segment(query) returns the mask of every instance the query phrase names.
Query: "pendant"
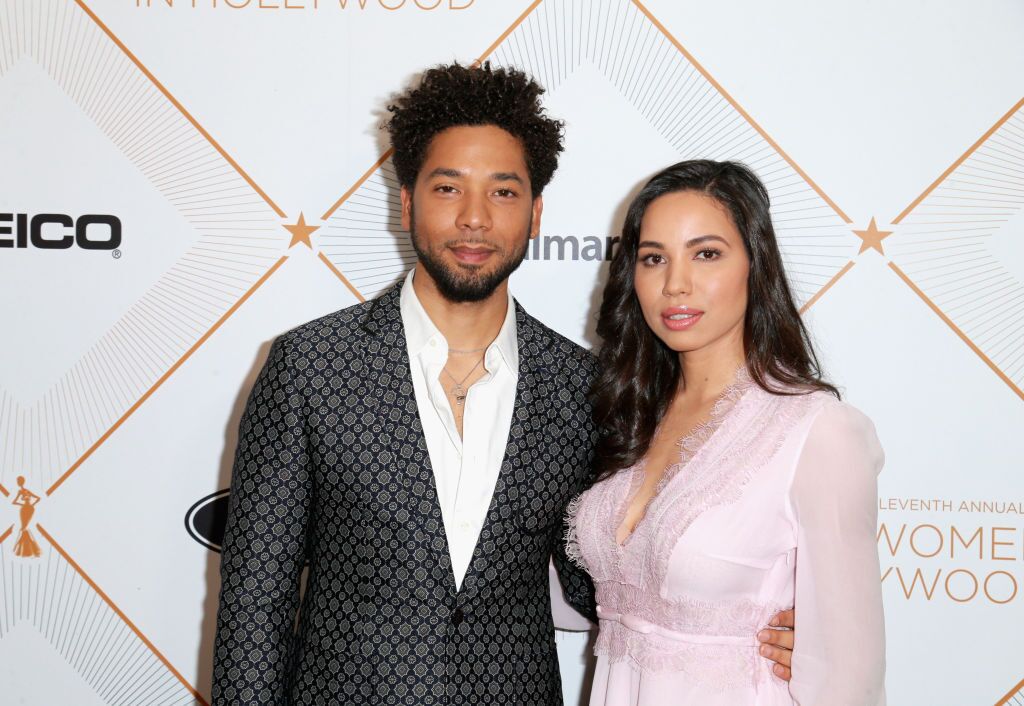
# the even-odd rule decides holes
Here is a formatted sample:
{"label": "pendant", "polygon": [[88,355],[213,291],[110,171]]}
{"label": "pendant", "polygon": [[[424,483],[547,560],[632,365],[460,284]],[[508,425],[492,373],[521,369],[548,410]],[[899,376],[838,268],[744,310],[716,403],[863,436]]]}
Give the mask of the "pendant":
{"label": "pendant", "polygon": [[463,406],[467,396],[465,389],[460,385],[456,384],[452,390],[452,394],[454,395],[456,402],[459,406]]}

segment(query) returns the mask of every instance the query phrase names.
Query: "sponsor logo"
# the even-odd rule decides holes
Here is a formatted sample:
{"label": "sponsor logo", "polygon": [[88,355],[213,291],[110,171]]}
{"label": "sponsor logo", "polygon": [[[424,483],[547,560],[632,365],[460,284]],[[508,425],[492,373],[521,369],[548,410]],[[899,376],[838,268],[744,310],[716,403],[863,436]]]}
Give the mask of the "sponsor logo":
{"label": "sponsor logo", "polygon": [[610,261],[614,255],[614,251],[620,240],[618,236],[611,237],[542,235],[532,240],[528,248],[526,260],[537,260]]}
{"label": "sponsor logo", "polygon": [[230,489],[224,489],[204,497],[191,506],[185,515],[185,528],[189,535],[197,542],[211,551],[220,553],[225,530]]}
{"label": "sponsor logo", "polygon": [[112,251],[118,249],[122,241],[122,223],[115,215],[87,214],[75,218],[67,214],[45,213],[31,215],[23,213],[0,213],[0,248],[66,250],[75,247],[85,250],[100,251]]}

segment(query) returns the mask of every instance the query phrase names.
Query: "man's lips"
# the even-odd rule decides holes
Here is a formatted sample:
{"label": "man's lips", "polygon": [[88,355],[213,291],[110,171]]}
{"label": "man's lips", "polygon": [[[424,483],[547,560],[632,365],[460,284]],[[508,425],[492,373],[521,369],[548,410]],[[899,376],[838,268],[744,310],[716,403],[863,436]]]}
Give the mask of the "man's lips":
{"label": "man's lips", "polygon": [[664,310],[661,315],[663,323],[669,330],[676,331],[682,331],[691,328],[697,324],[703,315],[704,311],[688,307],[671,307]]}
{"label": "man's lips", "polygon": [[462,263],[476,265],[484,263],[496,252],[492,248],[481,247],[457,246],[449,248],[456,260]]}

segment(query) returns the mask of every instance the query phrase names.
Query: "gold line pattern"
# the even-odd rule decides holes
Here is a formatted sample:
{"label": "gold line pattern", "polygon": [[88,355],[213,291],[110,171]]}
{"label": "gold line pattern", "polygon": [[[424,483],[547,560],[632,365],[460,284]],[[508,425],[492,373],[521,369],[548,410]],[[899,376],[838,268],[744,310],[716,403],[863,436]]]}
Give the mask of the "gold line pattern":
{"label": "gold line pattern", "polygon": [[782,149],[768,134],[696,60],[654,16],[639,0],[631,0],[648,18],[673,44],[686,58],[729,102],[761,135],[819,195],[847,224],[853,222],[842,210]]}
{"label": "gold line pattern", "polygon": [[831,280],[818,291],[814,296],[801,306],[799,311],[801,315],[807,311],[834,285],[855,265],[855,261],[851,260],[838,272],[833,276]]}
{"label": "gold line pattern", "polygon": [[[28,405],[0,386],[0,478],[23,474],[55,492],[288,258],[279,220],[286,215],[82,0],[6,0],[0,13],[0,81],[20,61],[35,61],[182,216],[197,236],[188,251],[38,400]],[[535,0],[479,58],[527,69],[554,93],[583,63],[597,67],[630,105],[663,136],[679,158],[739,159],[754,168],[770,188],[777,232],[802,313],[812,306],[854,266],[847,216],[638,0]],[[1020,398],[1024,399],[1024,285],[986,248],[1024,203],[1024,98],[898,216],[890,267]],[[207,704],[201,695],[41,525],[35,526],[54,550],[33,561],[17,558],[3,544],[15,530],[12,524],[0,536],[0,640],[17,622],[29,621],[107,703]],[[387,151],[324,215],[318,257],[360,301],[375,294],[402,276],[416,258],[401,228],[397,184]],[[1024,706],[1024,680],[996,705]]]}
{"label": "gold line pattern", "polygon": [[78,4],[88,15],[109,37],[116,45],[139,69],[153,84],[196,129],[246,181],[253,190],[283,219],[286,215],[240,166],[156,78],[89,8],[83,0],[75,0]]}
{"label": "gold line pattern", "polygon": [[188,238],[187,250],[124,312],[38,400],[19,400],[0,383],[0,430],[11,442],[0,455],[0,479],[24,474],[37,486],[50,486],[94,449],[139,401],[166,378],[166,372],[191,353],[263,276],[274,269],[288,246],[288,234],[280,227],[279,210],[181,105],[83,3],[57,0],[9,0],[4,6],[10,13],[0,25],[0,81],[20,61],[36,63],[183,218],[186,232],[136,231],[126,233],[124,248],[140,248],[151,238]]}
{"label": "gold line pattern", "polygon": [[1024,400],[1024,392],[1008,377],[1002,371],[945,313],[918,287],[910,277],[893,262],[889,262],[889,267],[941,318],[971,349],[977,355],[1020,397]]}
{"label": "gold line pattern", "polygon": [[[660,133],[677,158],[735,159],[748,164],[764,180],[772,198],[774,222],[793,290],[799,304],[806,309],[849,270],[857,242],[848,229],[849,218],[829,199],[640,3],[629,0],[546,0],[534,3],[486,54],[495,64],[523,68],[554,94],[584,63],[597,68],[641,117]],[[398,186],[393,169],[385,154],[378,166],[360,180],[328,212],[320,238],[321,250],[365,297],[372,297],[400,278],[416,259],[407,235],[401,230]]]}
{"label": "gold line pattern", "polygon": [[1022,241],[1021,216],[1024,211],[1024,99],[1000,120],[897,218],[897,230],[885,243],[896,272],[1019,397],[1024,398],[1024,282],[1019,271],[1013,271],[1000,250],[1005,245]]}
{"label": "gold line pattern", "polygon": [[149,397],[215,333],[217,329],[233,315],[255,291],[261,287],[288,258],[283,255],[274,265],[183,354],[131,407],[79,458],[46,490],[46,495],[50,496],[54,492],[87,460],[91,454],[109,438]]}
{"label": "gold line pattern", "polygon": [[360,299],[372,298],[399,279],[415,263],[416,255],[407,235],[401,228],[401,209],[399,195],[399,184],[389,158],[362,180],[361,184],[345,199],[321,228],[318,241],[321,257],[331,265],[332,271],[345,271],[347,282]]}
{"label": "gold line pattern", "polygon": [[1022,98],[960,157],[948,168],[920,195],[899,214],[891,223],[898,224],[912,211],[959,166],[969,157],[997,130],[1008,120],[1016,114],[1024,105],[1024,98]]}
{"label": "gold line pattern", "polygon": [[994,706],[1024,706],[1024,680],[1021,680],[1001,699]]}
{"label": "gold line pattern", "polygon": [[44,549],[42,558],[28,560],[15,557],[8,547],[0,546],[0,591],[4,596],[0,611],[0,640],[18,623],[27,623],[43,636],[105,703],[131,706],[142,703],[167,706],[207,703],[68,554],[42,526],[35,527],[55,551]]}
{"label": "gold line pattern", "polygon": [[[101,445],[282,265],[289,240],[277,219],[284,214],[106,26],[81,2],[10,0],[1,7],[6,14],[0,25],[0,81],[20,61],[35,62],[180,214],[192,230],[190,248],[157,281],[38,401],[27,407],[0,386],[0,432],[5,440],[0,457],[0,476],[26,475],[34,486],[50,483],[61,467],[71,464],[46,492],[51,495]],[[14,559],[0,547],[0,580],[5,598],[0,607],[0,638],[16,619],[29,619],[106,703],[207,704],[201,695],[65,551],[38,523],[36,527],[58,553],[44,552],[42,559]],[[133,234],[140,243],[155,236],[175,235],[153,232]],[[13,533],[13,525],[0,538],[0,544]],[[26,606],[46,608],[33,615]]]}
{"label": "gold line pattern", "polygon": [[390,148],[356,181],[356,183],[347,191],[321,216],[321,220],[328,220],[340,206],[369,178],[373,175],[376,170],[389,160],[394,150]]}

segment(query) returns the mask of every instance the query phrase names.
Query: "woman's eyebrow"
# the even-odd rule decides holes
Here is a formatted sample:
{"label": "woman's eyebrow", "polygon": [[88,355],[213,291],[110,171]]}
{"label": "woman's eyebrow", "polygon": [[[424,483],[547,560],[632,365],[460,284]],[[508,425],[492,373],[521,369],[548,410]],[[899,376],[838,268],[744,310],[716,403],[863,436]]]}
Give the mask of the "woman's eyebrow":
{"label": "woman's eyebrow", "polygon": [[726,240],[720,236],[711,234],[696,237],[686,241],[685,246],[688,248],[710,241],[719,241],[725,244],[729,244]]}

